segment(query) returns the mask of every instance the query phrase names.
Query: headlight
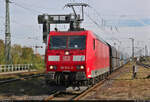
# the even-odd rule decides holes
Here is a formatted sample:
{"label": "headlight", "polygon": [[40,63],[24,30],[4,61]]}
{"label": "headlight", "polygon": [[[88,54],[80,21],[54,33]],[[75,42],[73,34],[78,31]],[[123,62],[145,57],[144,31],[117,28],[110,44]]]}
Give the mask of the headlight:
{"label": "headlight", "polygon": [[69,55],[69,52],[67,51],[66,50],[65,55]]}
{"label": "headlight", "polygon": [[85,56],[83,55],[80,56],[80,55],[76,56],[73,56],[73,61],[85,61]]}
{"label": "headlight", "polygon": [[81,66],[79,65],[75,67],[78,69],[76,70],[83,70],[85,68],[82,64]]}
{"label": "headlight", "polygon": [[83,64],[81,67],[80,65],[80,69],[84,69],[84,68]]}
{"label": "headlight", "polygon": [[58,68],[56,66],[50,65],[49,67],[52,71],[52,69],[56,70]]}
{"label": "headlight", "polygon": [[48,61],[60,61],[60,56],[48,56]]}
{"label": "headlight", "polygon": [[53,69],[53,66],[51,66],[48,68]]}

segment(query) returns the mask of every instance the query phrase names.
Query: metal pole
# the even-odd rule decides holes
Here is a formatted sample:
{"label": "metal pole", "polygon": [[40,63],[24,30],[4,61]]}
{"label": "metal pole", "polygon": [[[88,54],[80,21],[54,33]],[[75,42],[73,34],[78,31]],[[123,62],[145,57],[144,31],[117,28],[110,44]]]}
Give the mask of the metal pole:
{"label": "metal pole", "polygon": [[134,39],[132,38],[128,38],[132,40],[132,61],[134,58]]}
{"label": "metal pole", "polygon": [[84,9],[82,5],[82,20],[84,20]]}
{"label": "metal pole", "polygon": [[146,44],[145,47],[145,56],[148,56],[148,49]]}
{"label": "metal pole", "polygon": [[5,28],[5,62],[6,64],[10,64],[11,62],[11,53],[10,55],[11,49],[11,40],[10,27],[10,20],[9,9],[9,5],[10,1],[8,0],[6,0],[6,15]]}
{"label": "metal pole", "polygon": [[145,46],[145,57],[146,55],[146,44]]}
{"label": "metal pole", "polygon": [[134,59],[134,39],[132,39],[132,44],[133,52],[132,50],[133,54],[132,56]]}

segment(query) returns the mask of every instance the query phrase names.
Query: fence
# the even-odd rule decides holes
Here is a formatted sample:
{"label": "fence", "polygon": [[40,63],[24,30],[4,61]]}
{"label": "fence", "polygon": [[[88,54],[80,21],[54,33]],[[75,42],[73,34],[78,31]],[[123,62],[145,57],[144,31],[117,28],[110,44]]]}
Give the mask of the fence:
{"label": "fence", "polygon": [[0,73],[6,72],[10,72],[19,71],[30,70],[33,65],[34,64],[18,64],[10,65],[12,64],[8,65],[0,65]]}

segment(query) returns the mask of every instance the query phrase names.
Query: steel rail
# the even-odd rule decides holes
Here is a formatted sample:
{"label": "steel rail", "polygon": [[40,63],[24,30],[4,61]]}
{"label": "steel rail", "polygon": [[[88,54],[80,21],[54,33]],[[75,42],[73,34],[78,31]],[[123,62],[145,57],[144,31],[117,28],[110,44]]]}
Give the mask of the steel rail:
{"label": "steel rail", "polygon": [[144,64],[140,62],[137,62],[136,64],[144,67],[148,69],[150,69],[150,65],[148,64]]}
{"label": "steel rail", "polygon": [[56,95],[60,94],[60,91],[57,91],[53,94],[52,94],[43,100],[45,101],[52,100],[54,98],[55,98]]}
{"label": "steel rail", "polygon": [[[52,94],[46,98],[45,97],[44,101],[55,100],[62,98],[60,99],[65,100],[71,100],[75,97],[79,95],[85,91],[87,89],[84,90],[80,92],[76,93],[76,91],[69,92],[63,91],[58,91],[58,90],[53,94]],[[65,98],[64,99],[64,95],[67,96],[68,96],[72,98],[67,98],[69,97]]]}
{"label": "steel rail", "polygon": [[[124,67],[123,66],[119,68],[113,73],[104,79],[93,86],[83,92],[79,95],[74,97],[72,100],[79,100],[85,96],[89,93],[93,91],[96,91],[97,88],[102,87],[103,84],[107,81],[112,80],[110,79],[118,76],[123,73],[127,72],[129,69],[124,70],[126,71],[122,71],[120,70]],[[119,74],[118,75],[118,73],[119,73]]]}
{"label": "steel rail", "polygon": [[33,74],[35,75],[31,75],[19,78],[13,79],[4,80],[0,81],[0,85],[7,83],[14,82],[15,81],[19,81],[25,79],[34,78],[38,77],[45,76],[45,74]]}

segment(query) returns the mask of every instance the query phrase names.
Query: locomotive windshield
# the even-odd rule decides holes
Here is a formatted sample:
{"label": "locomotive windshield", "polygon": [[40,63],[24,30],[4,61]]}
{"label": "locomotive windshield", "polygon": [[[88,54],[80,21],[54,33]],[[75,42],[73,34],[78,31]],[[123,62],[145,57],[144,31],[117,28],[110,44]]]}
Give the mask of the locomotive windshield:
{"label": "locomotive windshield", "polygon": [[86,36],[51,36],[50,41],[50,49],[85,49],[86,43]]}

